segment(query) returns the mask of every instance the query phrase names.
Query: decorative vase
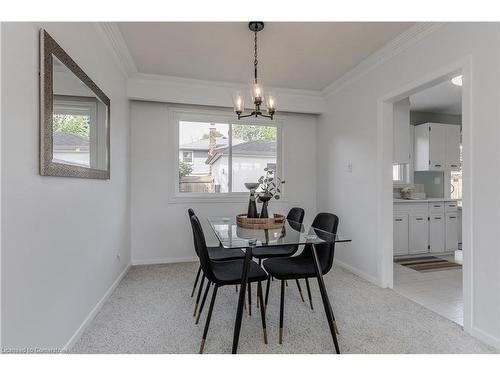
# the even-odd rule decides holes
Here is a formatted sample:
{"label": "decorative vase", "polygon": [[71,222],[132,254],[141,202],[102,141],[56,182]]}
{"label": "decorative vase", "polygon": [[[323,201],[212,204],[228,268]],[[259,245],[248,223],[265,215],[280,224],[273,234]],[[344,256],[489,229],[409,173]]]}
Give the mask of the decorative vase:
{"label": "decorative vase", "polygon": [[248,207],[247,216],[249,218],[259,218],[258,214],[255,199],[256,201],[255,191],[256,189],[259,185],[259,183],[244,183],[245,187],[250,190],[250,195]]}
{"label": "decorative vase", "polygon": [[273,197],[272,196],[271,194],[261,194],[259,195],[259,199],[262,203],[262,206],[260,218],[268,218],[268,211],[267,209],[269,200]]}

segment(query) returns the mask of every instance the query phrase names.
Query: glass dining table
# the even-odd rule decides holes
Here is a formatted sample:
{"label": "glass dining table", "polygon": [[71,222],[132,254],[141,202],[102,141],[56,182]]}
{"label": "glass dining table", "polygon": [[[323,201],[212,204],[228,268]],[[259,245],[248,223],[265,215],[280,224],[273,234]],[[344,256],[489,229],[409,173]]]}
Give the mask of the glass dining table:
{"label": "glass dining table", "polygon": [[337,354],[341,353],[335,331],[333,312],[326,289],[317,253],[319,244],[330,244],[350,242],[351,240],[334,233],[327,232],[318,228],[285,219],[283,227],[276,229],[249,229],[238,226],[234,217],[208,217],[208,222],[220,243],[222,247],[229,249],[243,249],[245,253],[244,263],[242,271],[242,281],[239,294],[237,311],[233,339],[232,354],[237,353],[247,282],[247,274],[252,256],[253,249],[260,247],[287,246],[311,245],[314,267],[320,291],[325,312],[334,344]]}

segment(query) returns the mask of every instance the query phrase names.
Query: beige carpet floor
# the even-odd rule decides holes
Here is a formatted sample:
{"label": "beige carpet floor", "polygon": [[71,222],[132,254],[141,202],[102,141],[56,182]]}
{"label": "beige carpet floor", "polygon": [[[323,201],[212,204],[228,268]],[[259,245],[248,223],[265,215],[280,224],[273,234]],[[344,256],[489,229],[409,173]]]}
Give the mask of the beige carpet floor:
{"label": "beige carpet floor", "polygon": [[[148,266],[138,266],[132,267],[86,331],[72,349],[73,353],[197,353],[205,321],[205,313],[199,325],[195,325],[192,315],[194,300],[189,297],[198,265],[194,263],[183,263]],[[339,267],[334,268],[325,279],[340,332],[339,342],[342,353],[494,353],[494,350],[464,332],[461,326],[388,289],[382,289]],[[311,283],[315,309],[311,311],[308,304],[301,302],[295,283],[290,283],[286,291],[284,337],[284,344],[278,345],[279,299],[279,282],[272,282],[267,318],[269,341],[268,345],[263,344],[260,315],[254,304],[252,316],[244,315],[239,348],[239,353],[333,353],[334,349],[321,301],[317,283],[314,279]],[[205,347],[205,353],[230,353],[237,300],[236,288],[227,286],[219,290]],[[304,294],[306,286],[302,283]]]}

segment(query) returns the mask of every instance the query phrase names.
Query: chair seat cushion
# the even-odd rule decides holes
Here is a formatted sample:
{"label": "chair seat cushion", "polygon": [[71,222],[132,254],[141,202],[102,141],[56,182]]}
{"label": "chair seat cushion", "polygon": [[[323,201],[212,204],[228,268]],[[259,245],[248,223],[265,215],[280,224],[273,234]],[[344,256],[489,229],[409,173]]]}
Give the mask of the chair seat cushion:
{"label": "chair seat cushion", "polygon": [[207,248],[210,259],[214,261],[220,261],[229,260],[242,259],[246,256],[245,255],[243,251],[239,249],[227,249],[223,247],[209,247]]}
{"label": "chair seat cushion", "polygon": [[316,273],[314,267],[312,259],[299,256],[298,257],[276,258],[264,260],[263,265],[266,271],[272,276],[280,280],[287,279],[292,279],[316,277]]}
{"label": "chair seat cushion", "polygon": [[[242,260],[233,260],[229,261],[212,262],[212,267],[214,275],[218,281],[219,284],[224,285],[228,285],[237,284],[241,283],[241,278],[243,269],[244,261]],[[263,281],[267,279],[267,274],[258,264],[251,260],[250,265],[248,272],[248,281],[251,282]]]}
{"label": "chair seat cushion", "polygon": [[284,257],[293,255],[296,251],[297,247],[295,246],[273,246],[269,247],[262,247],[253,249],[252,254],[255,258],[263,258]]}

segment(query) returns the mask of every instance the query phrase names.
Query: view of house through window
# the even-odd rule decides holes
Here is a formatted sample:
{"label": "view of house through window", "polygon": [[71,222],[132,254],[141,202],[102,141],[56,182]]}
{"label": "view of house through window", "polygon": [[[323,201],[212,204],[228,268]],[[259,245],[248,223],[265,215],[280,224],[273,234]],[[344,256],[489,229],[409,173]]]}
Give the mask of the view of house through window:
{"label": "view of house through window", "polygon": [[179,193],[217,193],[244,192],[248,191],[243,184],[247,182],[257,182],[260,176],[265,174],[264,168],[276,169],[277,161],[277,127],[271,126],[183,121],[179,121]]}
{"label": "view of house through window", "polygon": [[95,127],[97,104],[94,98],[87,99],[79,97],[74,98],[69,96],[62,97],[57,95],[54,99],[53,120],[53,161],[57,162],[90,167],[91,165],[91,136]]}

